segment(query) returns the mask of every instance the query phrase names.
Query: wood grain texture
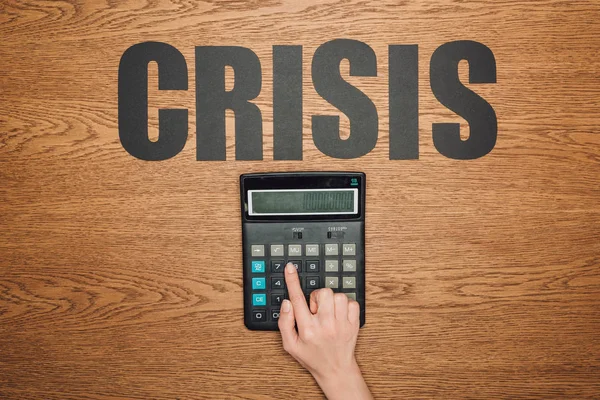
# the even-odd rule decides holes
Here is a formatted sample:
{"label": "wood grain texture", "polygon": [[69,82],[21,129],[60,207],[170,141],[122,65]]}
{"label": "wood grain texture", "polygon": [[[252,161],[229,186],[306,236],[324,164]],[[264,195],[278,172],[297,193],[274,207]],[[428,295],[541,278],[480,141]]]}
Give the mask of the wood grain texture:
{"label": "wood grain texture", "polygon": [[[600,63],[600,4],[596,1],[339,1],[196,1],[180,0],[77,1],[3,0],[0,6],[0,399],[311,399],[323,396],[313,380],[282,350],[277,332],[248,332],[242,322],[241,233],[237,176],[246,172],[290,170],[361,170],[367,173],[367,322],[359,338],[357,356],[375,398],[600,398]],[[256,101],[264,117],[264,162],[234,161],[233,121],[228,113],[227,162],[195,162],[194,47],[198,45],[236,45],[249,47],[261,58],[264,86]],[[168,42],[185,54],[191,83],[188,92],[158,92],[156,66],[150,65],[150,124],[155,135],[159,107],[189,108],[190,125],[187,146],[178,156],[163,162],[143,162],[132,157],[119,145],[117,121],[117,75],[120,56],[130,45],[149,40]],[[337,111],[315,93],[310,76],[311,56],[319,45],[336,37],[361,40],[373,47],[378,59],[378,77],[347,79],[371,97],[379,112],[379,141],[373,152],[357,160],[334,160],[317,151],[310,134],[310,115]],[[469,125],[437,102],[429,88],[429,59],[439,44],[460,39],[477,40],[491,48],[497,60],[497,85],[468,85],[490,102],[497,114],[499,133],[496,149],[479,160],[458,161],[445,158],[432,147],[431,123],[460,122],[465,136]],[[272,48],[276,44],[303,44],[304,68],[304,160],[298,162],[272,161]],[[419,44],[420,160],[389,161],[388,157],[387,45]],[[342,115],[342,134],[348,134],[349,121]],[[464,62],[460,72],[464,82],[469,68]]]}

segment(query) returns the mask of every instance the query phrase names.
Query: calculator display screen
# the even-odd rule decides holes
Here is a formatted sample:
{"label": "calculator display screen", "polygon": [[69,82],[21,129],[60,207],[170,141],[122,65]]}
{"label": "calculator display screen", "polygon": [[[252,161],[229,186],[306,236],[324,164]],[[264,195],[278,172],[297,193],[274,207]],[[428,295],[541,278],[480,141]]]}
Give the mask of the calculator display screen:
{"label": "calculator display screen", "polygon": [[358,214],[358,189],[289,189],[267,190],[248,190],[248,210],[250,216],[271,215],[309,215],[332,214]]}

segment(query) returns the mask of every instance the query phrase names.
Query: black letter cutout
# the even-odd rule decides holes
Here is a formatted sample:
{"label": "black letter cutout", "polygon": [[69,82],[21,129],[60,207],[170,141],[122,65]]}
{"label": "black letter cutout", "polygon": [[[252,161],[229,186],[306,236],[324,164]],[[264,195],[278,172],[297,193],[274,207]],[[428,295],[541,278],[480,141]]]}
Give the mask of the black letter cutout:
{"label": "black letter cutout", "polygon": [[158,65],[159,90],[188,90],[187,66],[183,55],[174,47],[165,43],[155,42],[144,42],[132,46],[125,51],[120,60],[118,78],[118,117],[119,135],[123,148],[133,156],[140,159],[149,161],[164,160],[177,155],[184,147],[187,139],[188,119],[188,111],[184,109],[159,109],[159,136],[156,142],[149,141],[148,132],[148,63],[155,60]]}
{"label": "black letter cutout", "polygon": [[419,159],[418,88],[418,45],[389,45],[389,52],[389,160]]}
{"label": "black letter cutout", "polygon": [[[235,114],[235,147],[237,160],[262,160],[262,119],[260,110],[257,106],[249,101],[258,96],[261,90],[262,78],[260,61],[254,52],[244,47],[228,46],[204,46],[195,48],[196,64],[196,108],[197,138],[197,160],[226,160],[225,109],[232,109]],[[225,66],[230,66],[234,72],[234,88],[230,91],[225,91]]]}
{"label": "black letter cutout", "polygon": [[274,160],[302,160],[303,145],[302,140],[302,114],[303,110],[302,95],[302,46],[273,46],[273,120]]}
{"label": "black letter cutout", "polygon": [[496,83],[496,65],[495,58],[491,50],[483,44],[472,41],[456,41],[441,45],[432,55],[430,65],[430,82],[432,91],[439,102],[469,122],[470,130],[470,136],[465,142],[460,139],[460,123],[434,123],[432,129],[434,145],[439,152],[448,158],[465,160],[479,158],[489,153],[495,146],[497,135],[497,119],[494,110],[487,101],[463,85],[458,78],[458,65],[461,60],[467,60],[469,64],[469,83]]}
{"label": "black letter cutout", "polygon": [[375,52],[366,44],[355,40],[343,39],[336,39],[321,45],[315,52],[312,62],[312,72],[313,84],[318,94],[345,114],[350,118],[350,135],[346,140],[342,140],[339,135],[339,116],[312,116],[312,122],[313,140],[318,149],[325,154],[331,157],[346,159],[360,157],[368,153],[375,147],[378,136],[378,117],[376,108],[370,99],[362,92],[341,78],[339,67],[341,59],[349,59],[351,76],[377,76],[377,64]]}

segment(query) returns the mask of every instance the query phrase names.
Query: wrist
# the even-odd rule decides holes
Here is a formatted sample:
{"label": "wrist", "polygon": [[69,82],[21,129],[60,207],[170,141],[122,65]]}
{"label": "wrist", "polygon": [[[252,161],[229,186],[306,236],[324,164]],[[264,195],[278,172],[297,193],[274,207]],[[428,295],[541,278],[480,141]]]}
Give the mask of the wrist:
{"label": "wrist", "polygon": [[356,360],[353,358],[349,364],[337,370],[332,370],[322,374],[316,373],[311,373],[323,391],[325,395],[329,400],[346,399],[369,399],[371,398]]}

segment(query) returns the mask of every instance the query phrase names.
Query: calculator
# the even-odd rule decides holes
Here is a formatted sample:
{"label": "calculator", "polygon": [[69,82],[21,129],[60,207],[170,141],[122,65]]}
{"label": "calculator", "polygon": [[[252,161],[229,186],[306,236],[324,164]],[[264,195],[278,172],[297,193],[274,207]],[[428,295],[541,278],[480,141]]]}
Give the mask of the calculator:
{"label": "calculator", "polygon": [[280,172],[276,173],[253,173],[240,175],[240,185],[242,220],[244,305],[244,320],[246,327],[252,330],[277,330],[281,303],[288,295],[284,277],[285,264],[291,262],[296,267],[307,302],[311,292],[319,288],[330,288],[335,292],[341,292],[360,304],[360,326],[365,324],[365,174],[360,172]]}

